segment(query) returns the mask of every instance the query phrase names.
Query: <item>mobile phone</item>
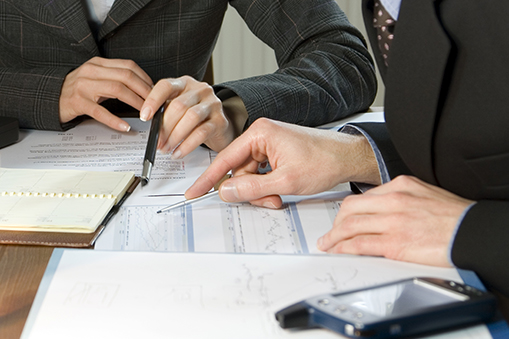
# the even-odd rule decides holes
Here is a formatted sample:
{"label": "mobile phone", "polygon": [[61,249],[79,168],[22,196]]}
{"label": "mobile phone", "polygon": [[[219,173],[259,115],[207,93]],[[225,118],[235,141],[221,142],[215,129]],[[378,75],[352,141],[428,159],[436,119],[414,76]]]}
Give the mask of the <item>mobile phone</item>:
{"label": "mobile phone", "polygon": [[494,317],[496,310],[496,299],[492,294],[458,282],[433,278],[416,277],[376,286],[342,293],[320,295],[307,299],[283,309],[276,313],[276,318],[282,328],[304,328],[323,327],[352,338],[393,338],[417,335],[487,321]]}

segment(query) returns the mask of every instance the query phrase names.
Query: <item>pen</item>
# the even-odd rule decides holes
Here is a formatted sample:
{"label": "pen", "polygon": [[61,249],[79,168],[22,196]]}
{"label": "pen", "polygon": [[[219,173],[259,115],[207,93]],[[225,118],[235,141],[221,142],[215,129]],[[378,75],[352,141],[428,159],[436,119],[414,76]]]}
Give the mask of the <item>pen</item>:
{"label": "pen", "polygon": [[159,133],[165,107],[166,103],[165,102],[153,116],[148,138],[146,150],[144,158],[142,175],[141,176],[141,183],[144,187],[149,181],[152,168],[154,163],[157,147]]}
{"label": "pen", "polygon": [[201,196],[193,199],[189,199],[173,204],[162,209],[156,212],[160,213],[183,206],[187,204],[198,202],[204,200],[217,196],[219,191],[218,190],[214,190],[214,191],[209,192],[204,195]]}

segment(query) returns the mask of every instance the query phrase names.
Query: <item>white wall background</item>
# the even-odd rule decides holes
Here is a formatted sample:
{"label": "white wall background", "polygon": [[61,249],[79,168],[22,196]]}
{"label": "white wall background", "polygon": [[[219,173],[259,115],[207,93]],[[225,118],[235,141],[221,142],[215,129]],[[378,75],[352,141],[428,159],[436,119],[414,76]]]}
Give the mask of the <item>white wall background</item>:
{"label": "white wall background", "polygon": [[[227,11],[221,32],[215,49],[213,55],[213,62],[215,82],[217,83],[246,77],[274,72],[277,68],[275,57],[273,51],[251,33],[241,18],[233,8],[229,7]],[[364,25],[362,17],[361,2],[358,0],[336,0],[340,7],[347,15],[351,23],[357,27],[365,35]],[[376,100],[374,106],[383,106],[383,95],[384,89],[379,76],[379,88]]]}

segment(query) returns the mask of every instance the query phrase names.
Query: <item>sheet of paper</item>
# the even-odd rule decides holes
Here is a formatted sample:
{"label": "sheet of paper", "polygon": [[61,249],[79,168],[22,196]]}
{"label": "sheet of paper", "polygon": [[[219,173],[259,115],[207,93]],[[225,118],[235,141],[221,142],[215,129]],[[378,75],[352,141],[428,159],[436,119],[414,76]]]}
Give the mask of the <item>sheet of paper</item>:
{"label": "sheet of paper", "polygon": [[[12,168],[73,169],[95,171],[130,171],[141,176],[143,157],[144,157],[150,124],[135,118],[126,118],[131,126],[131,131],[126,133],[115,131],[93,120],[87,120],[74,128],[65,132],[44,131],[36,130],[21,130],[20,142],[0,150],[0,167]],[[193,152],[182,160],[171,160],[169,155],[157,153],[151,177],[150,184],[135,191],[130,200],[143,201],[146,196],[157,194],[183,193],[210,164],[216,153],[200,146]]]}
{"label": "sheet of paper", "polygon": [[310,197],[285,197],[287,201],[282,209],[274,210],[258,207],[248,204],[227,204],[216,198],[159,214],[155,213],[165,205],[133,205],[127,201],[121,208],[96,243],[95,248],[107,250],[189,252],[263,253],[319,253],[316,245],[317,239],[331,229],[342,199],[351,192],[330,192]]}
{"label": "sheet of paper", "polygon": [[[463,281],[456,270],[425,266],[369,257],[336,256],[273,255],[124,252],[77,250],[57,250],[51,260],[38,292],[23,332],[21,339],[156,338],[219,338],[223,339],[276,338],[341,338],[338,334],[322,329],[295,331],[281,330],[274,317],[275,312],[300,300],[319,294],[343,291],[414,276],[430,276]],[[446,333],[432,338],[491,338],[484,324],[464,330]]]}

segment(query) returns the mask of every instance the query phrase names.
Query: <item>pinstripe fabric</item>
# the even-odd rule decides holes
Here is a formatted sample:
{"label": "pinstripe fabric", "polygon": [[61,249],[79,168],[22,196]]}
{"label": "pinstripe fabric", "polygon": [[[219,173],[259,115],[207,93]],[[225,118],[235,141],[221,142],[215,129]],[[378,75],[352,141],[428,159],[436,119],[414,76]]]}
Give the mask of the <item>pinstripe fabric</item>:
{"label": "pinstripe fabric", "polygon": [[85,13],[80,0],[0,0],[0,115],[19,118],[21,127],[58,130],[73,127],[73,123],[61,126],[58,116],[58,105],[60,90],[66,74],[94,56],[135,60],[155,81],[162,78],[189,75],[201,80],[213,49],[228,3],[235,7],[255,34],[274,49],[280,69],[274,74],[220,84],[216,87],[232,89],[244,100],[250,116],[248,124],[262,116],[312,126],[328,122],[367,108],[374,97],[376,89],[373,64],[360,34],[349,22],[333,0],[116,0],[95,41],[88,26]]}

